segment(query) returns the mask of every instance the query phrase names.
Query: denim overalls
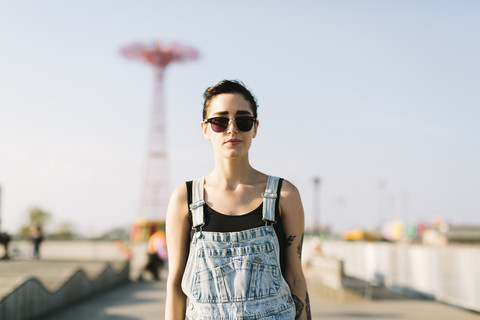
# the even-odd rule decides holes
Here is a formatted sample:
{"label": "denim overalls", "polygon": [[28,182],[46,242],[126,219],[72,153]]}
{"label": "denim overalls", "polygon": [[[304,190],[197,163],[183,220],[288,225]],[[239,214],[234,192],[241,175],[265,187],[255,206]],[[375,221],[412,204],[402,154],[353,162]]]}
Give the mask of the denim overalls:
{"label": "denim overalls", "polygon": [[266,189],[262,194],[263,200],[263,218],[265,226],[238,232],[207,232],[201,230],[205,220],[203,208],[204,200],[203,178],[193,181],[192,192],[192,203],[190,207],[192,214],[193,228],[195,232],[191,242],[189,255],[182,282],[182,288],[188,298],[188,302],[186,314],[187,319],[212,319],[230,320],[237,319],[292,320],[295,316],[295,308],[289,288],[281,273],[279,258],[279,243],[272,224],[275,223],[275,205],[277,189],[279,178],[269,176]]}

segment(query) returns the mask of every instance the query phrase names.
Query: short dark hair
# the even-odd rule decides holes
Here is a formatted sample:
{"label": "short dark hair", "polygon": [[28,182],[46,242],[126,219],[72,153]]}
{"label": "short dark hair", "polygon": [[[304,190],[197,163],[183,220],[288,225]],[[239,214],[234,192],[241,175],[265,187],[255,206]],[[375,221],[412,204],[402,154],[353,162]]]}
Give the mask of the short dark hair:
{"label": "short dark hair", "polygon": [[203,119],[206,119],[207,115],[207,110],[210,104],[214,97],[221,94],[230,93],[238,93],[242,95],[250,104],[253,112],[253,116],[257,119],[257,110],[258,106],[255,98],[252,94],[245,86],[241,81],[235,80],[222,80],[217,84],[213,86],[206,89],[204,93],[203,114]]}

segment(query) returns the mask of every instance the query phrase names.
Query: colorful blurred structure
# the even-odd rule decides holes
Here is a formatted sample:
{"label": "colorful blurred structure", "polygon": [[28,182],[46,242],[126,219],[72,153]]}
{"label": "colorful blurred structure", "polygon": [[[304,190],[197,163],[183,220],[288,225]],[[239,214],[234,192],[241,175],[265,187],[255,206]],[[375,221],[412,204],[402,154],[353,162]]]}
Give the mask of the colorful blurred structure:
{"label": "colorful blurred structure", "polygon": [[424,231],[422,237],[422,242],[424,245],[445,246],[449,244],[480,244],[480,226],[458,226],[443,224],[439,228],[429,229]]}
{"label": "colorful blurred structure", "polygon": [[150,237],[150,236],[159,231],[165,231],[165,220],[150,221],[152,220],[139,220],[132,226],[130,240],[134,242],[143,241],[147,241]]}
{"label": "colorful blurred structure", "polygon": [[404,238],[404,233],[405,227],[403,222],[401,221],[395,221],[391,222],[388,222],[383,225],[381,233],[383,238],[390,241],[398,241]]}
{"label": "colorful blurred structure", "polygon": [[446,246],[450,244],[469,244],[476,245],[480,244],[480,226],[468,225],[452,225],[444,222],[438,223],[435,219],[431,225],[423,222],[409,224],[405,224],[400,221],[387,222],[381,226],[381,231],[361,229],[354,229],[343,232],[341,238],[348,241],[378,241],[399,242],[414,243],[432,246]]}
{"label": "colorful blurred structure", "polygon": [[[168,65],[174,62],[183,62],[197,59],[199,53],[194,48],[180,45],[176,43],[165,45],[159,42],[149,45],[145,45],[140,43],[136,43],[122,47],[120,51],[123,56],[128,59],[139,60],[152,66],[154,70],[155,80],[155,84],[153,102],[151,114],[145,176],[142,190],[139,210],[138,215],[139,219],[148,220],[164,220],[168,203],[169,188],[168,177],[168,168],[167,159],[168,159],[165,118],[163,83],[165,70]],[[134,239],[140,234],[142,240],[146,240],[151,234],[147,235],[141,232],[135,234]]]}
{"label": "colorful blurred structure", "polygon": [[342,235],[342,240],[353,241],[357,241],[361,240],[370,241],[375,241],[384,240],[379,232],[363,230],[361,229],[355,229],[344,232]]}

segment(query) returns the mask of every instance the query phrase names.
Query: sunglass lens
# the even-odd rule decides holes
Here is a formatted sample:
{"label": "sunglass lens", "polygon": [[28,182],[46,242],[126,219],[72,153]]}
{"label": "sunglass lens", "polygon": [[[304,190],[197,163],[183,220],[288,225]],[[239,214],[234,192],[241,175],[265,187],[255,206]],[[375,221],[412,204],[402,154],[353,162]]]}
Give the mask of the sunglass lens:
{"label": "sunglass lens", "polygon": [[254,120],[252,119],[254,118],[250,117],[244,116],[246,117],[237,117],[235,121],[236,123],[237,128],[242,131],[250,131],[253,125]]}
{"label": "sunglass lens", "polygon": [[215,117],[217,118],[212,118],[210,122],[212,127],[213,131],[218,132],[223,132],[227,128],[229,120],[228,118],[220,117]]}

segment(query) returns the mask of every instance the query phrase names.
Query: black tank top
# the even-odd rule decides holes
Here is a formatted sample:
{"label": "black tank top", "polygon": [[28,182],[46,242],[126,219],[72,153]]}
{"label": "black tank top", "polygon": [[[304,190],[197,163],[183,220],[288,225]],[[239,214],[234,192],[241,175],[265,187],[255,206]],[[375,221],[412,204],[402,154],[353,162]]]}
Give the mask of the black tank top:
{"label": "black tank top", "polygon": [[[205,231],[218,232],[236,232],[255,228],[264,226],[265,222],[262,218],[263,203],[258,207],[249,213],[237,216],[226,215],[218,212],[211,208],[206,204],[204,204],[205,225],[201,229]],[[279,206],[280,192],[283,180],[280,178],[277,190],[277,199],[275,209],[275,219],[277,223],[273,225],[276,234],[279,242],[280,252],[280,263],[283,274],[285,262],[285,257],[284,252],[286,239],[281,218],[279,214]],[[192,202],[192,181],[187,181],[186,184],[187,187],[188,201],[189,206]],[[190,225],[192,225],[192,214],[189,208],[189,217]],[[193,236],[194,230],[192,230],[191,237]]]}

